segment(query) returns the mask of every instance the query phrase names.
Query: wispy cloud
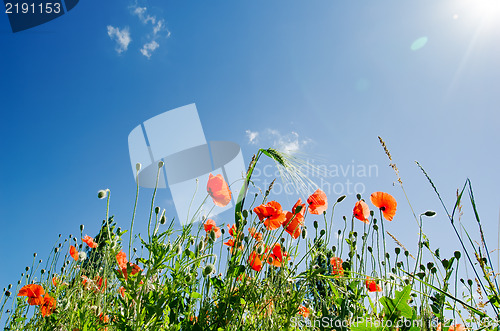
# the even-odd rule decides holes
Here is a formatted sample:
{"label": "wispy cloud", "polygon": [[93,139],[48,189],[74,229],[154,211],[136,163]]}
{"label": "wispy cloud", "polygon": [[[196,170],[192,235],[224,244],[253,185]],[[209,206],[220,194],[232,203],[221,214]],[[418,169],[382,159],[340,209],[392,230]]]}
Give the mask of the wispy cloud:
{"label": "wispy cloud", "polygon": [[260,142],[272,145],[272,147],[277,149],[288,154],[294,154],[298,152],[302,152],[303,148],[313,142],[312,139],[300,137],[298,133],[293,131],[287,134],[281,134],[278,130],[272,129],[268,129],[261,132],[256,131],[246,130],[246,135],[248,139],[248,144],[255,144]]}
{"label": "wispy cloud", "polygon": [[254,132],[250,130],[246,130],[246,134],[248,138],[248,143],[251,144],[256,144],[258,142],[258,138],[259,134],[258,132]]}
{"label": "wispy cloud", "polygon": [[154,51],[159,47],[159,44],[155,41],[154,40],[150,42],[143,45],[143,46],[140,50],[141,53],[149,59]]}
{"label": "wispy cloud", "polygon": [[[147,7],[138,7],[137,2],[133,5],[128,7],[131,11],[131,15],[137,17],[141,23],[151,28],[150,32],[140,39],[145,40],[139,50],[141,54],[150,59],[153,53],[159,48],[160,44],[161,38],[169,38],[172,33],[168,30],[164,19],[157,16],[158,15],[151,14]],[[130,31],[128,27],[121,29],[108,25],[107,28],[108,36],[117,43],[116,51],[120,54],[126,51],[129,45],[132,40],[130,36]]]}
{"label": "wispy cloud", "polygon": [[146,25],[152,24],[152,34],[147,35],[148,42],[144,43],[140,51],[141,53],[149,59],[154,51],[159,47],[158,39],[162,36],[162,32],[166,31],[165,37],[169,38],[171,34],[166,27],[164,18],[159,18],[155,15],[149,15],[147,7],[140,7],[136,4],[132,6],[131,5],[132,13],[137,16],[142,23]]}
{"label": "wispy cloud", "polygon": [[116,51],[120,54],[128,49],[128,45],[130,44],[131,40],[129,29],[130,28],[126,27],[122,29],[108,25],[107,27],[107,31],[108,35],[111,39],[116,41],[117,44]]}

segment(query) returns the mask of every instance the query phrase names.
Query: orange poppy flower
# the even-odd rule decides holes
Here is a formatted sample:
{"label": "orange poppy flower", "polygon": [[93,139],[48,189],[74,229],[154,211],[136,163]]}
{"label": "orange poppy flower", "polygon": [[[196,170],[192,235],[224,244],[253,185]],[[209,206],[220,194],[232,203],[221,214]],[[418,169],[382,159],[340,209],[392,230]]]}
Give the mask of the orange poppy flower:
{"label": "orange poppy flower", "polygon": [[366,279],[365,285],[366,283],[366,288],[367,288],[369,292],[381,292],[382,290],[380,286],[373,280],[368,277]]}
{"label": "orange poppy flower", "polygon": [[236,232],[236,225],[234,224],[230,227],[229,228],[229,224],[227,224],[228,232],[230,235],[234,237]]}
{"label": "orange poppy flower", "polygon": [[[449,327],[448,331],[463,331],[467,330],[464,326],[460,324],[456,324]],[[441,331],[442,326],[440,322],[437,327],[436,331]]]}
{"label": "orange poppy flower", "polygon": [[91,248],[97,248],[98,246],[98,244],[94,242],[93,238],[87,235],[81,240],[84,242]]}
{"label": "orange poppy flower", "polygon": [[332,257],[330,260],[330,264],[332,265],[332,274],[334,275],[338,275],[343,276],[344,274],[344,270],[342,265],[343,261],[341,258],[336,257]]}
{"label": "orange poppy flower", "polygon": [[261,271],[262,267],[262,261],[259,255],[254,251],[250,254],[248,261],[249,266],[250,265],[252,269],[258,272]]}
{"label": "orange poppy flower", "polygon": [[285,261],[290,259],[290,258],[286,252],[284,252],[280,244],[276,243],[273,247],[271,251],[266,260],[270,264],[277,267],[281,267],[283,262],[287,263]]}
{"label": "orange poppy flower", "polygon": [[[295,239],[299,237],[301,232],[301,228],[304,224],[305,204],[301,204],[301,200],[300,198],[293,207],[291,212],[286,213],[285,221],[283,222],[283,226],[288,233]],[[299,205],[301,208],[300,212],[296,212],[296,209]]]}
{"label": "orange poppy flower", "polygon": [[362,221],[367,224],[369,223],[370,211],[369,206],[362,200],[358,201],[357,201],[354,207],[353,212],[354,217]]}
{"label": "orange poppy flower", "polygon": [[222,234],[222,233],[219,227],[217,227],[215,221],[214,221],[211,219],[207,219],[205,223],[204,224],[204,228],[207,233],[207,234],[211,231],[213,230],[215,233],[216,238],[219,238]]}
{"label": "orange poppy flower", "polygon": [[[94,278],[94,281],[99,290],[105,291],[104,290],[107,286],[107,279],[103,278],[99,276],[98,276]],[[103,288],[103,284],[104,282],[104,286]]]}
{"label": "orange poppy flower", "polygon": [[275,201],[271,201],[266,204],[263,204],[259,206],[254,208],[253,211],[258,215],[260,222],[264,221],[265,227],[269,230],[274,230],[280,227],[285,220],[286,216],[282,209],[281,205]]}
{"label": "orange poppy flower", "polygon": [[302,305],[299,308],[299,314],[303,316],[305,318],[309,317],[310,313],[309,309],[306,307]]}
{"label": "orange poppy flower", "polygon": [[121,269],[126,268],[128,261],[126,257],[126,253],[122,250],[116,255],[116,259],[118,264]]}
{"label": "orange poppy flower", "polygon": [[45,292],[42,286],[34,284],[24,285],[20,290],[19,289],[18,296],[27,296],[28,298],[28,303],[31,305],[39,305],[43,304],[44,301],[43,296]]}
{"label": "orange poppy flower", "polygon": [[70,254],[72,258],[76,261],[79,259],[79,255],[77,250],[76,249],[72,244],[70,247]]}
{"label": "orange poppy flower", "polygon": [[131,271],[131,275],[134,275],[144,270],[137,265],[133,263],[128,262],[126,266],[125,267],[121,269],[121,271],[123,275],[125,280],[129,279],[128,278],[127,270],[128,266],[131,266],[132,270]]}
{"label": "orange poppy flower", "polygon": [[380,209],[382,211],[384,218],[388,220],[388,221],[392,221],[393,217],[394,217],[396,212],[397,204],[396,200],[390,194],[383,192],[375,192],[371,194],[370,199],[373,205]]}
{"label": "orange poppy flower", "polygon": [[326,211],[328,207],[327,199],[326,195],[321,189],[317,189],[307,200],[307,202],[309,206],[308,211],[309,209],[309,213],[319,215]]}
{"label": "orange poppy flower", "polygon": [[224,207],[224,206],[228,205],[231,200],[231,192],[228,185],[221,174],[214,176],[210,172],[209,179],[207,183],[207,190],[208,194],[212,197],[214,204],[220,207]]}
{"label": "orange poppy flower", "polygon": [[119,289],[119,292],[122,297],[125,298],[125,289],[122,285]]}
{"label": "orange poppy flower", "polygon": [[[449,327],[448,331],[463,331],[467,330],[464,326],[460,324],[456,324]],[[436,331],[441,331],[442,326],[440,322],[437,327]]]}
{"label": "orange poppy flower", "polygon": [[40,307],[40,310],[43,317],[51,315],[54,312],[56,304],[56,300],[52,297],[47,294],[46,294],[43,299],[43,302]]}
{"label": "orange poppy flower", "polygon": [[263,237],[262,233],[258,232],[256,232],[256,229],[252,227],[251,226],[248,230],[250,235],[257,241],[261,241],[263,238]]}

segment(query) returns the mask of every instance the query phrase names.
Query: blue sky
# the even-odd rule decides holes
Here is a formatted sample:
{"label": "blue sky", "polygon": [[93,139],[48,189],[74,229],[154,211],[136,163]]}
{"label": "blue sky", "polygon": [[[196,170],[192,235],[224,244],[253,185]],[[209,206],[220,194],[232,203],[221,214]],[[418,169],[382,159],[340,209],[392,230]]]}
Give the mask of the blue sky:
{"label": "blue sky", "polygon": [[[459,247],[436,197],[413,161],[418,160],[426,168],[449,206],[454,202],[454,194],[468,176],[471,180],[490,246],[497,247],[500,193],[499,159],[500,121],[498,89],[500,77],[500,7],[492,0],[420,1],[234,1],[186,2],[152,1],[81,1],[71,12],[43,25],[13,35],[6,14],[0,16],[0,96],[1,101],[0,166],[1,286],[16,282],[26,266],[31,264],[33,251],[44,260],[59,234],[78,234],[80,223],[86,226],[85,234],[95,234],[105,214],[105,203],[95,197],[98,189],[111,189],[111,211],[124,229],[129,227],[135,193],[127,143],[128,133],[143,121],[170,109],[196,102],[207,140],[225,140],[240,143],[246,162],[259,147],[278,147],[314,163],[330,166],[378,166],[378,174],[365,177],[345,175],[324,179],[332,184],[349,181],[363,184],[365,199],[374,191],[389,191],[399,202],[398,215],[386,228],[408,247],[415,247],[418,232],[409,209],[376,136],[383,136],[400,170],[407,193],[417,213],[433,208],[439,214],[423,226],[434,244],[452,252]],[[141,190],[137,231],[144,227],[151,190]],[[176,215],[167,189],[159,192],[157,201],[170,218]],[[345,200],[336,219],[342,215],[350,216],[355,199],[354,193]],[[291,207],[299,195],[277,197],[286,209]],[[471,210],[465,207],[463,220],[475,234]],[[420,49],[412,50],[411,45],[422,36],[428,40]],[[332,202],[338,194],[328,194]]]}

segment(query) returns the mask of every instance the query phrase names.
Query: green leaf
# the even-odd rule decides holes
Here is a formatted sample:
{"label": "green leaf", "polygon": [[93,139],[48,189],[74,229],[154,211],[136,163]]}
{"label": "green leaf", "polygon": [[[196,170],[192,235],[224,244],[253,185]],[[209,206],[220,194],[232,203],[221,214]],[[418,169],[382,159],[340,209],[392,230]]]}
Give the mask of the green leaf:
{"label": "green leaf", "polygon": [[408,302],[410,299],[411,285],[406,285],[402,291],[396,291],[394,300],[388,297],[381,297],[380,302],[384,307],[384,311],[388,319],[394,319],[402,316],[411,319],[413,315],[413,312],[411,308],[408,304]]}
{"label": "green leaf", "polygon": [[191,295],[192,298],[197,299],[201,299],[202,297],[202,295],[196,292],[192,292]]}

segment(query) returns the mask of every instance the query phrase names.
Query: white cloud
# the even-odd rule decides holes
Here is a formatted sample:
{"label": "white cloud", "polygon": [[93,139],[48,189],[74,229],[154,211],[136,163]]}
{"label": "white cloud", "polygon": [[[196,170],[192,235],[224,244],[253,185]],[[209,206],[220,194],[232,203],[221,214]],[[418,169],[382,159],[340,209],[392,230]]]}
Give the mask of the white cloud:
{"label": "white cloud", "polygon": [[118,27],[114,27],[108,24],[107,28],[107,32],[109,37],[117,42],[117,46],[116,51],[120,54],[128,49],[128,45],[130,44],[131,40],[130,33],[128,27],[126,27],[120,30]]}
{"label": "white cloud", "polygon": [[137,15],[143,24],[146,24],[150,22],[154,25],[156,22],[156,16],[151,16],[147,14],[146,15],[147,8],[145,7],[131,7],[135,10],[133,10],[133,14]]}
{"label": "white cloud", "polygon": [[272,129],[268,129],[262,132],[246,130],[246,134],[248,139],[248,144],[255,144],[260,141],[262,141],[262,143],[269,144],[274,148],[285,153],[290,154],[294,154],[302,151],[305,146],[311,144],[312,140],[308,138],[301,138],[297,132],[293,132],[286,134],[281,134],[278,130]]}
{"label": "white cloud", "polygon": [[159,47],[159,44],[155,41],[154,40],[150,42],[143,45],[143,46],[140,50],[141,53],[149,59],[154,51]]}
{"label": "white cloud", "polygon": [[258,137],[259,133],[257,132],[253,132],[249,130],[246,130],[246,132],[248,139],[248,143],[251,144],[256,144],[258,140]]}

